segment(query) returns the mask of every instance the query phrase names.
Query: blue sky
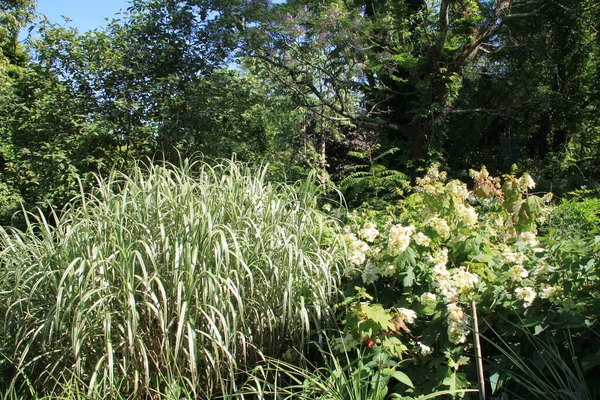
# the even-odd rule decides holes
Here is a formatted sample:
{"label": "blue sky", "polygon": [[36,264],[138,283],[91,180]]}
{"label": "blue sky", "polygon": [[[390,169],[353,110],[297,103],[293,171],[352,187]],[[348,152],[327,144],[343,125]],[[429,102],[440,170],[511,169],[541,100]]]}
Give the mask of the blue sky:
{"label": "blue sky", "polygon": [[115,14],[121,10],[125,11],[129,5],[128,0],[38,0],[37,9],[38,13],[46,15],[51,22],[63,24],[64,20],[61,16],[69,17],[72,20],[67,25],[79,29],[80,33],[97,28],[103,27],[106,23],[105,18],[116,18]]}

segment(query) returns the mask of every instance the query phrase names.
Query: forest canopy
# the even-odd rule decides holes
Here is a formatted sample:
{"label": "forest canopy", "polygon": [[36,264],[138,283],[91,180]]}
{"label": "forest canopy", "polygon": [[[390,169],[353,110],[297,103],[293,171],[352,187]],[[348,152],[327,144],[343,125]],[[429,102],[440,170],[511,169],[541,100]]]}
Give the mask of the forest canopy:
{"label": "forest canopy", "polygon": [[[132,0],[126,12],[111,21],[105,28],[84,32],[36,17],[35,0],[1,1],[0,6],[0,209],[4,223],[22,200],[27,207],[51,204],[59,207],[78,190],[78,180],[145,156],[172,159],[200,152],[208,157],[229,157],[235,153],[242,161],[271,163],[274,171],[292,179],[316,168],[323,182],[347,178],[348,168],[380,166],[386,171],[398,171],[411,177],[425,166],[437,161],[456,176],[465,177],[467,169],[484,164],[497,173],[508,172],[515,165],[534,172],[542,187],[559,192],[597,184],[599,167],[600,7],[598,0],[415,0],[391,1],[291,0],[287,2],[220,0],[195,1]],[[21,43],[18,35],[29,27],[31,35]]]}

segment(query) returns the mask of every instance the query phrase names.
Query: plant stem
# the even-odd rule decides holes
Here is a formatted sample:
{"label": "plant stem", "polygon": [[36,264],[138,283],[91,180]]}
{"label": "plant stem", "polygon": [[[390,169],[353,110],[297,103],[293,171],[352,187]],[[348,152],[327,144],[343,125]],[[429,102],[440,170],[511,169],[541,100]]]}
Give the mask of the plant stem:
{"label": "plant stem", "polygon": [[480,338],[479,333],[477,312],[476,307],[476,302],[472,300],[471,307],[473,322],[474,336],[476,356],[476,364],[479,384],[479,388],[480,400],[486,400],[485,383],[482,360]]}

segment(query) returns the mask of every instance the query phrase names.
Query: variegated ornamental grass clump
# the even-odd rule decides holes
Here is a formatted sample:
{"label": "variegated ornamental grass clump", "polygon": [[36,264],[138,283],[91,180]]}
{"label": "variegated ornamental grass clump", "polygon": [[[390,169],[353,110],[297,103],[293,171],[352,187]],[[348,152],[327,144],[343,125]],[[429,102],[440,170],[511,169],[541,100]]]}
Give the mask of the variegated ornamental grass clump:
{"label": "variegated ornamental grass clump", "polygon": [[470,172],[474,182],[470,190],[464,182],[450,180],[434,165],[423,178],[418,178],[413,193],[400,203],[382,212],[365,207],[350,214],[346,232],[349,263],[344,273],[350,287],[357,288],[342,304],[345,332],[337,341],[336,348],[347,350],[361,345],[372,349],[375,353],[383,351],[405,361],[405,371],[413,380],[412,394],[425,394],[430,390],[456,389],[468,386],[467,376],[463,372],[472,352],[470,303],[475,299],[482,317],[486,318],[509,317],[517,315],[530,319],[542,329],[553,322],[552,318],[565,320],[570,314],[577,317],[593,315],[593,302],[581,303],[580,309],[562,309],[559,304],[576,303],[577,291],[585,291],[586,283],[574,280],[568,284],[573,288],[570,294],[561,289],[580,266],[573,265],[568,273],[556,264],[557,258],[553,248],[545,246],[537,234],[537,224],[548,214],[547,202],[551,196],[539,197],[529,192],[536,185],[530,175],[505,176],[503,180],[491,177],[485,169]]}
{"label": "variegated ornamental grass clump", "polygon": [[238,162],[226,162],[212,167],[202,162],[134,168],[128,175],[114,171],[107,179],[99,178],[98,190],[78,197],[52,225],[42,217],[29,216],[29,231],[0,230],[0,303],[2,350],[12,365],[4,361],[3,385],[29,380],[39,391],[52,390],[53,382],[79,382],[86,390],[106,396],[118,390],[121,394],[152,395],[175,387],[191,395],[209,398],[219,392],[235,391],[236,376],[259,352],[276,357],[287,344],[299,345],[311,329],[322,324],[329,312],[328,304],[338,292],[341,244],[335,222],[318,211],[315,192],[310,182],[296,187],[268,183],[266,167],[252,170]]}

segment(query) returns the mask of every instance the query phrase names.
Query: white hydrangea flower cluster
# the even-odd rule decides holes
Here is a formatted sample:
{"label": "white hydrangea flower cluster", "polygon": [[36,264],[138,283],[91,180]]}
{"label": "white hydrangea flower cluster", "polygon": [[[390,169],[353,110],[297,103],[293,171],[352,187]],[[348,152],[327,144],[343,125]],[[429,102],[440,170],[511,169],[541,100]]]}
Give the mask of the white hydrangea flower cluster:
{"label": "white hydrangea flower cluster", "polygon": [[538,277],[544,274],[548,268],[548,266],[544,260],[539,260],[535,267],[532,271],[532,274],[534,277]]}
{"label": "white hydrangea flower cluster", "polygon": [[428,236],[421,232],[418,232],[417,234],[412,237],[414,241],[417,245],[425,247],[429,247],[431,244],[431,240]]}
{"label": "white hydrangea flower cluster", "polygon": [[371,284],[377,280],[379,279],[379,277],[376,270],[374,265],[371,263],[367,263],[367,264],[363,270],[362,274],[361,274],[363,282],[366,284]]}
{"label": "white hydrangea flower cluster", "polygon": [[516,282],[519,282],[523,279],[528,277],[529,273],[523,266],[519,265],[515,265],[509,269],[509,274],[512,280]]}
{"label": "white hydrangea flower cluster", "polygon": [[439,251],[435,252],[433,255],[429,255],[428,258],[428,262],[432,264],[437,267],[439,265],[443,266],[445,269],[445,267],[448,262],[448,249],[444,248]]}
{"label": "white hydrangea flower cluster", "polygon": [[526,287],[522,287],[515,289],[515,293],[518,298],[524,302],[524,307],[528,308],[529,307],[530,307],[537,296],[537,295],[533,288],[528,286]]}
{"label": "white hydrangea flower cluster", "polygon": [[506,264],[517,264],[522,265],[526,261],[526,257],[524,254],[517,252],[512,252],[511,248],[507,246],[505,246],[501,254],[502,261]]}
{"label": "white hydrangea flower cluster", "polygon": [[465,343],[467,336],[469,332],[470,317],[466,315],[464,311],[460,306],[455,303],[451,303],[447,305],[448,317],[448,337],[451,343],[458,344]]}
{"label": "white hydrangea flower cluster", "polygon": [[462,221],[466,225],[470,227],[475,226],[478,221],[478,215],[476,211],[473,207],[465,205],[459,202],[456,206],[456,213],[460,221]]}
{"label": "white hydrangea flower cluster", "polygon": [[423,178],[416,178],[416,190],[420,192],[431,194],[436,194],[437,190],[437,187],[441,187],[440,182],[445,181],[447,177],[447,175],[445,171],[440,172],[438,164],[433,164],[428,170],[426,174]]}
{"label": "white hydrangea flower cluster", "polygon": [[427,224],[433,228],[439,236],[440,236],[447,239],[450,235],[450,229],[447,223],[444,219],[441,218],[436,216],[437,217],[430,218],[427,222]]}
{"label": "white hydrangea flower cluster", "polygon": [[553,303],[557,303],[559,301],[559,297],[562,292],[562,288],[558,286],[554,286],[542,285],[541,290],[540,294],[539,292],[539,297],[542,299],[547,299],[551,302]]}
{"label": "white hydrangea flower cluster", "polygon": [[410,239],[414,230],[414,226],[410,226],[406,227],[399,224],[391,226],[390,230],[388,242],[388,252],[391,256],[395,256],[403,252],[407,249],[410,244]]}
{"label": "white hydrangea flower cluster", "polygon": [[472,193],[467,189],[467,185],[463,183],[459,180],[453,180],[446,184],[446,190],[454,195],[462,201],[466,201]]}
{"label": "white hydrangea flower cluster", "polygon": [[519,236],[519,240],[523,241],[526,244],[531,247],[534,247],[540,244],[536,237],[535,233],[531,232],[522,232]]}
{"label": "white hydrangea flower cluster", "polygon": [[426,356],[432,353],[433,352],[433,348],[429,346],[422,343],[423,342],[418,341],[417,344],[419,345],[421,354],[422,356]]}
{"label": "white hydrangea flower cluster", "polygon": [[485,166],[483,166],[480,172],[472,169],[469,170],[469,174],[471,178],[475,180],[488,179],[490,176]]}
{"label": "white hydrangea flower cluster", "polygon": [[530,174],[526,173],[524,173],[517,181],[520,189],[523,191],[527,191],[529,189],[534,189],[536,185],[535,181],[533,179]]}
{"label": "white hydrangea flower cluster", "polygon": [[417,315],[415,311],[405,308],[397,308],[396,311],[397,315],[407,323],[409,324],[413,324],[417,318]]}
{"label": "white hydrangea flower cluster", "polygon": [[366,261],[366,254],[370,249],[367,243],[359,239],[352,233],[345,234],[345,239],[348,245],[349,255],[349,259],[351,264],[356,266],[361,265]]}
{"label": "white hydrangea flower cluster", "polygon": [[368,222],[363,225],[363,227],[359,232],[359,237],[367,242],[372,243],[373,243],[375,239],[379,236],[379,232],[376,225]]}
{"label": "white hydrangea flower cluster", "polygon": [[457,269],[453,272],[451,279],[452,285],[459,294],[465,294],[473,290],[475,286],[479,281],[479,275],[467,271],[466,267],[462,266]]}
{"label": "white hydrangea flower cluster", "polygon": [[334,351],[343,352],[351,350],[357,347],[359,344],[351,334],[348,334],[344,337],[335,338],[331,341],[333,342],[332,347]]}
{"label": "white hydrangea flower cluster", "polygon": [[452,275],[446,266],[448,259],[448,249],[443,249],[434,255],[429,257],[429,262],[434,263],[433,274],[434,285],[447,302],[458,302],[459,296],[467,294],[474,289],[479,280],[479,276],[470,272],[463,266],[454,270]]}
{"label": "white hydrangea flower cluster", "polygon": [[426,292],[421,295],[420,300],[421,304],[425,305],[429,305],[434,304],[437,302],[437,296],[434,294],[430,292]]}

